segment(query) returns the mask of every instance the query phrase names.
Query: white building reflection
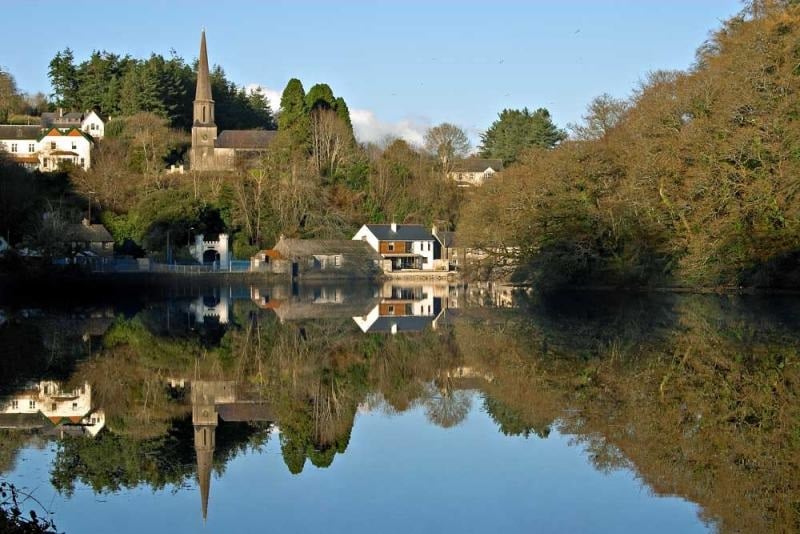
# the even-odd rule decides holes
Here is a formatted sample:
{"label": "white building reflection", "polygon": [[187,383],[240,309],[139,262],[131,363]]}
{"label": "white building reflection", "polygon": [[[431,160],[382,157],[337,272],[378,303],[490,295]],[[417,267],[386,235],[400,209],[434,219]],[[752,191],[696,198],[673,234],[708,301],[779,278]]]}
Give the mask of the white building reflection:
{"label": "white building reflection", "polygon": [[0,402],[0,429],[36,430],[55,435],[85,435],[93,438],[104,428],[106,420],[103,410],[94,407],[92,403],[92,387],[87,383],[72,389],[65,388],[63,384],[55,381],[40,381],[20,392],[4,398]]}

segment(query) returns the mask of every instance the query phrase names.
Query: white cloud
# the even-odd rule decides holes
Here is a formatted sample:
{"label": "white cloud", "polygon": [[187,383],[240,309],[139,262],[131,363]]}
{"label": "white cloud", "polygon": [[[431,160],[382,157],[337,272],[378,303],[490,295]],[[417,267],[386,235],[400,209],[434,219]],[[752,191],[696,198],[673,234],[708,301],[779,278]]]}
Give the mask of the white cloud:
{"label": "white cloud", "polygon": [[388,137],[400,138],[414,145],[421,146],[424,142],[424,133],[428,127],[427,120],[403,119],[396,122],[388,122],[380,120],[373,111],[361,109],[350,109],[350,115],[356,137],[361,142],[373,142],[380,143]]}
{"label": "white cloud", "polygon": [[[421,118],[408,118],[395,122],[388,122],[380,120],[373,111],[362,109],[350,109],[350,115],[356,137],[360,142],[371,142],[380,143],[389,137],[402,139],[416,146],[422,146],[424,142],[424,134],[429,126],[429,121]],[[267,98],[274,113],[279,111],[281,92],[259,84],[253,83],[246,86],[248,92],[260,90]]]}
{"label": "white cloud", "polygon": [[259,90],[266,96],[269,102],[271,108],[273,112],[277,112],[279,110],[281,97],[281,91],[276,90],[257,84],[253,83],[246,86],[246,91],[251,92]]}

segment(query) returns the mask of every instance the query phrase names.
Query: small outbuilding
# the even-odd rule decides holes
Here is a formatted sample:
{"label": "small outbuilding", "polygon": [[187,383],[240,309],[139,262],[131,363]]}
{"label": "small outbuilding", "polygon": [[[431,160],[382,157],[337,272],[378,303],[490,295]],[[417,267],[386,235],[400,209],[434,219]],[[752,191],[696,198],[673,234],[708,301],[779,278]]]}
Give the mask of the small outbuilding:
{"label": "small outbuilding", "polygon": [[260,252],[251,259],[251,270],[281,274],[289,274],[294,277],[345,278],[371,278],[381,273],[381,256],[365,242],[348,240],[310,240],[281,238],[272,249]]}

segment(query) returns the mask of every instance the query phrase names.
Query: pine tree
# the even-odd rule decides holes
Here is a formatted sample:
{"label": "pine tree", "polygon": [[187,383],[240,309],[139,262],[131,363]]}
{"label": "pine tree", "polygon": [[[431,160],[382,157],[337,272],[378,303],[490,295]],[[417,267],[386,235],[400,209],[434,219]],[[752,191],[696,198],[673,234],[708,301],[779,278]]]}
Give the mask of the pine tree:
{"label": "pine tree", "polygon": [[54,58],[50,61],[48,74],[52,86],[54,90],[53,96],[56,100],[56,104],[64,108],[70,109],[78,107],[79,103],[78,92],[78,81],[77,70],[74,64],[74,55],[70,48],[66,48],[64,51],[58,52]]}
{"label": "pine tree", "polygon": [[293,78],[288,83],[282,94],[280,106],[280,112],[278,120],[278,126],[280,130],[289,130],[302,118],[306,116],[307,112],[304,88],[300,80]]}
{"label": "pine tree", "polygon": [[311,87],[311,88],[306,96],[306,107],[309,112],[318,109],[334,109],[336,105],[336,98],[335,98],[331,88],[326,84],[317,84]]}
{"label": "pine tree", "polygon": [[480,147],[480,153],[482,157],[501,159],[506,164],[514,162],[523,150],[532,147],[552,148],[567,137],[565,132],[556,127],[552,121],[548,110],[540,108],[532,113],[526,107],[522,110],[503,109],[498,118],[485,133],[481,135],[482,143]]}

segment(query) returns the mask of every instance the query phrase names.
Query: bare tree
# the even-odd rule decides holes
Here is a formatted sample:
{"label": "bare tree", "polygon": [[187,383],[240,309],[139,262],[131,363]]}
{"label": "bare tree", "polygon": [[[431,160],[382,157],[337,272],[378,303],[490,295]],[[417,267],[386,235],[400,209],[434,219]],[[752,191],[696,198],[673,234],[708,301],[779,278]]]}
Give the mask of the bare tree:
{"label": "bare tree", "polygon": [[629,108],[629,103],[621,99],[617,99],[606,93],[605,93],[592,100],[587,109],[587,113],[582,117],[584,122],[581,124],[571,124],[567,127],[573,131],[574,137],[580,140],[593,140],[600,139],[622,120]]}
{"label": "bare tree", "polygon": [[339,165],[345,161],[351,150],[353,143],[352,136],[348,127],[337,115],[333,110],[325,109],[318,109],[311,113],[312,153],[314,162],[317,172],[321,175],[334,175]]}
{"label": "bare tree", "polygon": [[443,172],[445,175],[450,172],[453,160],[457,157],[462,157],[466,155],[471,147],[470,142],[464,130],[454,124],[448,123],[443,123],[427,130],[424,137],[426,149],[433,154],[438,157],[441,163]]}

